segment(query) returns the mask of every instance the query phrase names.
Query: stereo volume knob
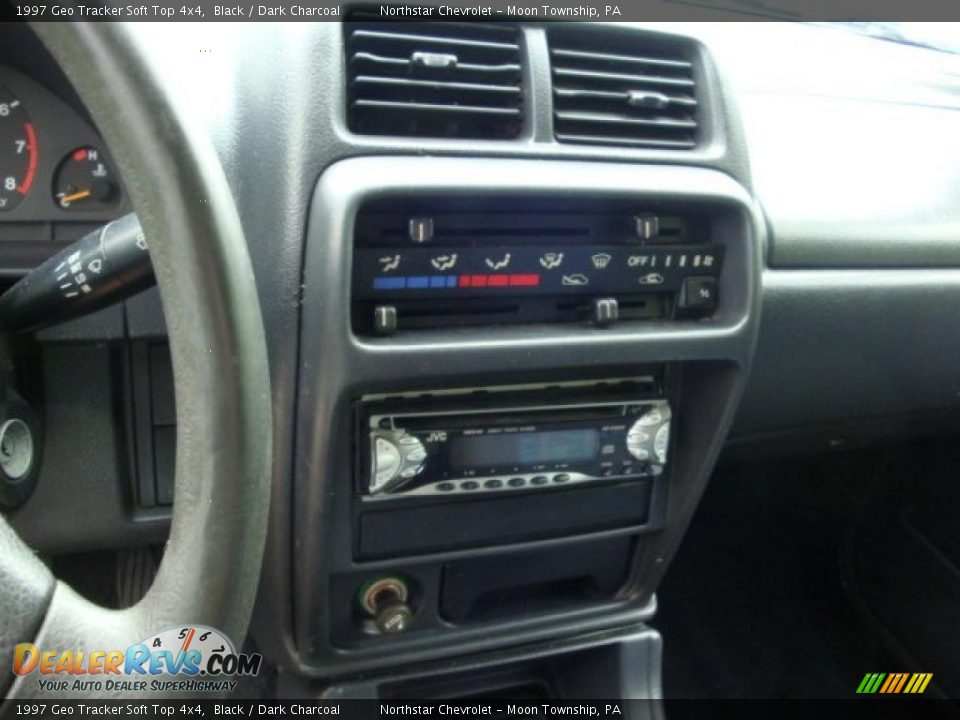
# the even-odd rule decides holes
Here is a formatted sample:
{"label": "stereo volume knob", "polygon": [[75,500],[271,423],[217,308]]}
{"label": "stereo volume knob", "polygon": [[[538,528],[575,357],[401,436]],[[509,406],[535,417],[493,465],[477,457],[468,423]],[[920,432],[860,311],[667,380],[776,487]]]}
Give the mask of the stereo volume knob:
{"label": "stereo volume knob", "polygon": [[669,405],[663,402],[652,407],[633,423],[626,436],[626,444],[628,452],[636,459],[642,461],[651,461],[662,465],[666,463],[669,440],[669,425],[671,415]]}
{"label": "stereo volume knob", "polygon": [[369,484],[369,493],[376,494],[385,491],[405,480],[415,477],[422,471],[427,455],[425,448],[418,438],[403,431],[378,432],[373,435],[371,480]]}
{"label": "stereo volume knob", "polygon": [[398,446],[386,438],[377,436],[374,441],[373,454],[373,478],[369,488],[371,493],[376,493],[388,487],[395,478],[399,475],[403,461],[401,452]]}

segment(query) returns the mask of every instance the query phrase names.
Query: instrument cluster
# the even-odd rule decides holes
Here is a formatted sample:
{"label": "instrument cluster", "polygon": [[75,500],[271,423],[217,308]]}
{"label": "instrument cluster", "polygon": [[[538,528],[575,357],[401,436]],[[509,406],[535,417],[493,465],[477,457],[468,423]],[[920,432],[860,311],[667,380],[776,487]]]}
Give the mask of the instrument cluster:
{"label": "instrument cluster", "polygon": [[78,109],[26,74],[0,63],[0,273],[18,274],[39,264],[60,246],[77,238],[94,227],[130,211],[130,207],[110,154],[96,130]]}

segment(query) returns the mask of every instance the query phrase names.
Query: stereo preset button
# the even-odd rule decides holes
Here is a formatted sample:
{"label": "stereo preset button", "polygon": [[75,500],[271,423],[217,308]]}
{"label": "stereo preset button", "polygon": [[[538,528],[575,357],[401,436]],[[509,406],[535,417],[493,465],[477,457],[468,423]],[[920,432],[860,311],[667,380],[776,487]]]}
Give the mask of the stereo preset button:
{"label": "stereo preset button", "polygon": [[546,476],[536,476],[532,478],[531,482],[533,485],[540,486],[547,484],[549,481]]}
{"label": "stereo preset button", "polygon": [[479,488],[479,483],[471,480],[472,481],[465,481],[460,483],[460,489],[470,491],[475,490]]}
{"label": "stereo preset button", "polygon": [[502,480],[496,479],[489,479],[484,482],[484,488],[489,489],[497,489],[502,488],[503,484]]}
{"label": "stereo preset button", "polygon": [[419,463],[426,459],[426,451],[421,447],[419,447],[407,452],[404,457],[407,462],[414,463],[414,462]]}
{"label": "stereo preset button", "polygon": [[568,474],[562,473],[564,474],[560,474],[554,475],[552,479],[554,483],[558,483],[559,484],[568,482],[572,477]]}
{"label": "stereo preset button", "polygon": [[441,492],[448,492],[453,491],[455,487],[453,483],[449,482],[442,482],[436,485],[436,489]]}
{"label": "stereo preset button", "polygon": [[525,486],[526,482],[525,478],[519,477],[515,477],[508,480],[508,485],[515,488]]}
{"label": "stereo preset button", "polygon": [[632,456],[639,460],[645,460],[649,459],[649,452],[644,448],[632,448],[628,446],[628,450]]}

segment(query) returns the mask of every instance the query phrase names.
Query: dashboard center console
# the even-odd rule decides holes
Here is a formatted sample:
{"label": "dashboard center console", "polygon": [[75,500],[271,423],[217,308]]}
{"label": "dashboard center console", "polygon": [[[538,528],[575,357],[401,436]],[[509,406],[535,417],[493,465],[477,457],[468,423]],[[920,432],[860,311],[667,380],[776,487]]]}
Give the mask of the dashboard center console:
{"label": "dashboard center console", "polygon": [[295,635],[301,656],[317,673],[336,674],[375,670],[407,662],[641,622],[655,610],[653,591],[693,511],[733,415],[755,342],[759,225],[747,192],[727,175],[699,168],[481,159],[374,157],[341,161],[324,172],[315,195],[307,237],[295,505]]}

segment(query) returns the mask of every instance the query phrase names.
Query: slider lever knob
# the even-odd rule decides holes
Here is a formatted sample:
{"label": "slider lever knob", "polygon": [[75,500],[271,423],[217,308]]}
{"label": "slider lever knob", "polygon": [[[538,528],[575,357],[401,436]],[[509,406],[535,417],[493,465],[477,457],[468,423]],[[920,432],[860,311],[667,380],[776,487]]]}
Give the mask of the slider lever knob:
{"label": "slider lever knob", "polygon": [[619,317],[619,308],[618,301],[614,298],[598,298],[593,301],[593,321],[599,326],[603,327],[608,326],[616,322]]}

